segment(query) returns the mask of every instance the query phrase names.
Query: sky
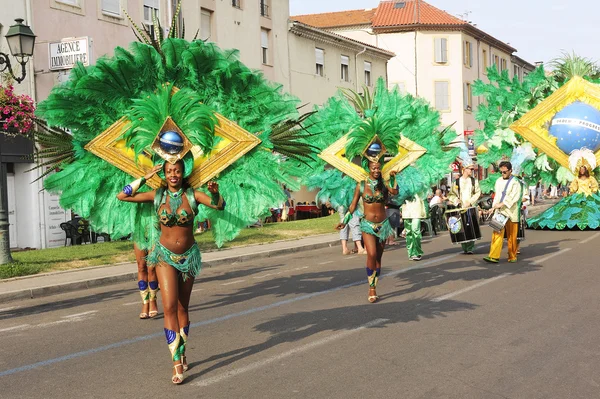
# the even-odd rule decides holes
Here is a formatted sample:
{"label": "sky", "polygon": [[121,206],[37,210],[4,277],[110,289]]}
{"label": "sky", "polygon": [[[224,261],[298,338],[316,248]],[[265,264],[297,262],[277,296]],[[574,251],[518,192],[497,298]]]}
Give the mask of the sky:
{"label": "sky", "polygon": [[[562,51],[573,52],[597,62],[600,61],[600,22],[597,17],[600,13],[600,3],[596,0],[507,0],[500,1],[484,0],[425,0],[430,4],[455,16],[468,13],[468,20],[477,25],[479,29],[510,45],[518,50],[517,55],[531,63],[539,61],[547,62],[561,55]],[[290,14],[294,15],[374,8],[378,6],[379,0],[290,0]]]}

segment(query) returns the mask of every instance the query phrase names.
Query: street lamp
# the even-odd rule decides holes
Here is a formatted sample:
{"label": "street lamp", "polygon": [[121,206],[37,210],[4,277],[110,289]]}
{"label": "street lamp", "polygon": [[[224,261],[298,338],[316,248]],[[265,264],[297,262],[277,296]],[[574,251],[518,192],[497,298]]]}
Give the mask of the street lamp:
{"label": "street lamp", "polygon": [[25,67],[29,59],[29,57],[33,55],[34,46],[36,37],[28,25],[23,24],[23,19],[19,18],[15,20],[16,24],[11,26],[5,36],[11,53],[17,60],[21,66],[21,72],[22,76],[19,78],[14,75],[8,54],[0,52],[0,72],[4,72],[7,68],[11,76],[20,84],[25,79],[26,73],[26,69]]}
{"label": "street lamp", "polygon": [[[9,56],[7,54],[0,52],[0,73],[8,69],[11,76],[20,84],[25,78],[26,74],[26,65],[33,53],[34,45],[36,36],[33,33],[29,26],[23,24],[24,19],[15,19],[16,24],[11,26],[5,36],[7,40],[11,54],[15,57],[21,66],[22,72],[20,78],[15,76],[13,72]],[[4,204],[6,181],[6,175],[3,170],[4,168],[0,158],[0,265],[12,262],[9,239],[8,229],[9,225],[7,215],[4,208]]]}

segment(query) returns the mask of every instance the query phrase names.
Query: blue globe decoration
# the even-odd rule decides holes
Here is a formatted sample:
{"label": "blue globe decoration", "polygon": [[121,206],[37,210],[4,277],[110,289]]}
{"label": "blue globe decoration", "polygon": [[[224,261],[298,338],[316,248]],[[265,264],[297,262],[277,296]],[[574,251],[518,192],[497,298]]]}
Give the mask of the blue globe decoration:
{"label": "blue globe decoration", "polygon": [[172,155],[180,153],[183,149],[184,145],[184,140],[181,135],[174,131],[166,131],[161,133],[159,137],[159,146],[164,152]]}
{"label": "blue globe decoration", "polygon": [[368,148],[366,152],[367,155],[371,157],[373,157],[379,155],[382,150],[380,144],[376,143],[372,143]]}
{"label": "blue globe decoration", "polygon": [[564,153],[569,154],[574,150],[585,147],[595,152],[600,148],[600,110],[582,102],[577,101],[565,107],[555,115],[551,122],[549,130],[549,134],[557,138],[557,145]]}

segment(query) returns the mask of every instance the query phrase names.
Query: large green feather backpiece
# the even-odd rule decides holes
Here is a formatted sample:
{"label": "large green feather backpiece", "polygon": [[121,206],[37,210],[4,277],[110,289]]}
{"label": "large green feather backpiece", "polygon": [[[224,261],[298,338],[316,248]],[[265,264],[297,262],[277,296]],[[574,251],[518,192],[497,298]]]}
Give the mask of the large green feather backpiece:
{"label": "large green feather backpiece", "polygon": [[[315,148],[310,142],[318,132],[306,132],[297,109],[298,99],[282,92],[281,86],[267,82],[260,72],[251,70],[239,61],[237,51],[224,51],[211,43],[179,39],[170,34],[160,42],[144,40],[143,32],[138,31],[141,42],[132,43],[129,49],[116,48],[112,57],[103,57],[93,66],[78,65],[72,70],[69,81],[54,88],[47,99],[39,104],[37,116],[47,121],[48,126],[58,126],[69,129],[72,134],[70,149],[64,150],[65,140],[60,140],[54,151],[49,151],[56,161],[52,166],[61,169],[46,178],[44,186],[49,191],[59,193],[61,206],[74,211],[88,220],[96,231],[107,233],[116,238],[134,234],[134,240],[146,249],[156,237],[147,228],[156,219],[150,204],[135,205],[118,201],[115,196],[125,185],[135,178],[84,149],[86,145],[121,118],[126,117],[132,124],[123,137],[137,155],[148,152],[166,117],[171,117],[193,145],[199,146],[206,155],[219,143],[215,136],[216,112],[260,138],[261,144],[229,166],[215,179],[227,204],[226,211],[214,211],[201,208],[198,217],[211,219],[215,238],[218,245],[235,237],[239,231],[269,213],[269,209],[285,199],[281,184],[296,188],[314,161]],[[57,140],[47,134],[41,137],[54,144]]]}
{"label": "large green feather backpiece", "polygon": [[[441,126],[439,113],[433,109],[425,100],[401,93],[397,89],[388,90],[383,79],[379,79],[373,93],[365,87],[362,95],[344,88],[338,96],[332,98],[309,119],[311,126],[308,130],[325,131],[313,143],[323,150],[346,134],[350,133],[348,143],[345,148],[346,157],[350,159],[360,156],[376,135],[386,149],[389,156],[395,156],[398,151],[398,141],[401,135],[423,147],[427,151],[420,158],[397,174],[399,193],[396,199],[399,203],[427,191],[449,171],[449,167],[458,153],[458,148],[444,149],[456,136],[454,132]],[[321,201],[329,200],[335,206],[348,206],[352,198],[356,181],[336,170],[327,169],[324,161],[316,167],[314,175],[308,180],[309,187],[321,189],[318,196]]]}

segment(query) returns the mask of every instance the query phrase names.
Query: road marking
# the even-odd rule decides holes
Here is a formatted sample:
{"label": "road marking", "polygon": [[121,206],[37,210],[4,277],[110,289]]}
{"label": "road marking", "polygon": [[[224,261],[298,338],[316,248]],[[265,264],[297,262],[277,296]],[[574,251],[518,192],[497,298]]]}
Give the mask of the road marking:
{"label": "road marking", "polygon": [[82,316],[91,314],[99,312],[96,310],[92,310],[94,311],[89,311],[81,313],[71,315],[63,316],[63,318],[79,318]]}
{"label": "road marking", "polygon": [[139,301],[135,301],[137,302],[132,302],[123,304],[122,306],[129,306],[141,304],[140,303]]}
{"label": "road marking", "polygon": [[296,270],[302,270],[307,269],[310,267],[308,266],[303,266],[305,267],[300,267],[293,269]]}
{"label": "road marking", "polygon": [[11,307],[5,308],[0,309],[0,312],[4,312],[18,308],[15,306]]}
{"label": "road marking", "polygon": [[334,261],[329,261],[325,262],[319,263],[319,265],[323,265],[327,264],[334,263]]}
{"label": "road marking", "polygon": [[226,283],[221,284],[222,286],[226,286],[230,285],[239,284],[244,282],[247,280],[236,280],[238,281],[234,281]]}
{"label": "road marking", "polygon": [[357,257],[355,254],[354,256],[351,256],[344,258],[348,260],[350,259],[353,259]]}
{"label": "road marking", "polygon": [[388,319],[377,319],[353,329],[335,334],[299,347],[290,350],[263,360],[255,362],[243,367],[233,369],[220,375],[202,380],[190,385],[201,387],[205,387],[244,373],[261,368],[270,364],[284,359],[297,354],[302,353],[354,334],[368,328],[382,324],[388,321]]}
{"label": "road marking", "polygon": [[434,298],[430,301],[435,302],[439,302],[456,296],[461,294],[475,289],[510,275],[510,273],[505,273],[498,276],[482,281],[470,286],[450,293],[439,297]]}
{"label": "road marking", "polygon": [[599,236],[600,236],[600,232],[598,233],[596,233],[593,235],[584,240],[580,241],[579,244],[584,244],[588,242],[593,240]]}
{"label": "road marking", "polygon": [[[42,367],[110,350],[164,336],[164,332],[159,332],[150,335],[142,336],[87,350],[73,353],[63,356],[7,370],[0,372],[0,377],[11,375],[25,371],[28,371]],[[303,295],[293,298],[258,307],[248,309],[240,312],[228,314],[220,317],[191,324],[190,327],[194,328],[217,323],[244,316],[272,309],[304,300],[339,291],[344,289],[366,284],[362,279],[358,281],[318,292]],[[441,257],[422,262],[418,265],[385,274],[381,277],[387,277],[394,276],[409,271],[426,267],[432,264],[445,261],[458,256],[459,252],[454,254]]]}
{"label": "road marking", "polygon": [[573,248],[566,248],[559,251],[545,257],[532,262],[533,265],[537,265],[546,261],[554,257],[562,254],[571,250]]}
{"label": "road marking", "polygon": [[28,324],[23,324],[25,325],[20,325],[8,328],[0,329],[0,332],[4,332],[11,331],[27,327],[31,326]]}

